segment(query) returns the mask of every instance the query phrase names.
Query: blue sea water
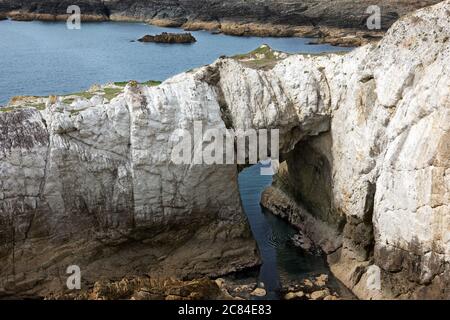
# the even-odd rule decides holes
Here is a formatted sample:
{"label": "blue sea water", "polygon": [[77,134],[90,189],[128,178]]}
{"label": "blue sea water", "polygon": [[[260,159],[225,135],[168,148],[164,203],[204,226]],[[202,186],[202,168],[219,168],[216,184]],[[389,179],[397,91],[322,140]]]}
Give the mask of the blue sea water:
{"label": "blue sea water", "polygon": [[263,283],[268,295],[264,298],[269,298],[274,299],[278,298],[277,293],[282,283],[290,283],[321,274],[328,274],[330,278],[330,286],[342,293],[346,293],[342,285],[333,278],[323,257],[313,255],[295,246],[290,239],[298,232],[291,225],[262,208],[260,204],[261,195],[263,190],[272,184],[272,176],[260,175],[260,169],[263,164],[257,164],[243,170],[239,175],[239,186],[243,208],[248,218],[253,235],[258,245],[261,257],[262,263],[259,274],[258,281]]}
{"label": "blue sea water", "polygon": [[5,20],[0,22],[0,105],[5,104],[14,95],[38,95],[65,94],[87,89],[93,84],[101,84],[113,81],[135,80],[139,81],[154,80],[164,80],[169,77],[195,67],[211,63],[222,55],[231,55],[248,52],[266,43],[275,49],[292,53],[296,52],[313,53],[341,50],[346,50],[326,45],[307,45],[312,39],[292,38],[252,37],[239,37],[223,35],[215,35],[205,31],[192,32],[197,39],[195,44],[163,44],[132,42],[146,34],[154,34],[162,32],[182,32],[182,29],[162,28],[141,23],[121,23],[117,22],[83,23],[80,30],[68,30],[64,22],[24,22]]}

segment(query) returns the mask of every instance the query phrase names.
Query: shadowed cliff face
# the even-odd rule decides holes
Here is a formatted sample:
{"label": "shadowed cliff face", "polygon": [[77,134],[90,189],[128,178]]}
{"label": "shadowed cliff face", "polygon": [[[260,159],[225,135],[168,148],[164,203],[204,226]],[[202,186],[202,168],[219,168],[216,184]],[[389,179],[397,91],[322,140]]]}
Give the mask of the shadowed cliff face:
{"label": "shadowed cliff face", "polygon": [[[68,6],[75,4],[69,1],[16,1],[2,0],[0,3],[0,12],[5,12],[19,10],[25,12],[41,14],[66,14]],[[109,15],[107,7],[102,4],[102,1],[92,0],[83,0],[81,1],[77,1],[76,5],[78,5],[84,14]]]}
{"label": "shadowed cliff face", "polygon": [[279,176],[289,188],[276,184],[263,195],[263,204],[296,225],[327,253],[333,272],[361,298],[397,297],[402,298],[449,297],[449,180],[447,176],[450,164],[448,151],[450,66],[449,0],[407,16],[395,24],[379,44],[365,46],[345,55],[285,55],[262,48],[263,54],[220,59],[211,65],[178,75],[155,87],[130,83],[112,99],[96,91],[73,101],[52,97],[41,111],[20,100],[12,110],[0,112],[0,240],[0,271],[3,292],[45,292],[62,290],[67,264],[80,264],[87,284],[104,276],[110,278],[139,273],[168,273],[183,277],[220,274],[257,264],[255,246],[240,204],[237,186],[237,165],[175,165],[170,161],[172,133],[179,128],[193,132],[193,120],[202,121],[207,128],[261,129],[280,128],[280,152],[287,162],[281,165]]}
{"label": "shadowed cliff face", "polygon": [[[365,22],[368,16],[366,12],[367,7],[374,4],[371,0],[341,0],[337,1],[319,0],[298,0],[294,1],[278,0],[259,1],[255,0],[231,0],[223,1],[207,0],[203,1],[191,0],[110,0],[106,1],[94,0],[70,1],[40,0],[1,0],[0,5],[0,12],[19,10],[30,13],[45,14],[66,14],[67,7],[74,4],[79,5],[83,14],[108,16],[115,15],[144,20],[153,19],[170,20],[180,25],[188,21],[198,20],[203,21],[212,21],[231,20],[239,23],[252,22],[291,25],[321,25],[348,28],[365,28]],[[382,26],[385,30],[402,15],[421,7],[437,3],[440,0],[412,1],[398,1],[382,0],[375,3],[380,6],[382,15]]]}
{"label": "shadowed cliff face", "polygon": [[[181,27],[186,30],[211,30],[237,36],[252,36],[305,37],[316,38],[316,42],[351,47],[359,46],[379,40],[387,29],[400,17],[419,8],[438,3],[442,0],[404,0],[400,1],[382,0],[375,2],[368,0],[340,0],[336,1],[320,0],[297,0],[293,1],[281,0],[232,0],[226,1],[206,0],[202,1],[192,0],[112,0],[108,1],[92,0],[74,1],[36,0],[26,1],[0,0],[0,19],[6,15],[15,20],[65,21],[69,16],[66,11],[68,6],[73,4],[81,6],[81,21],[140,21],[164,27]],[[381,29],[371,30],[367,27],[367,20],[374,12],[367,9],[374,4],[380,8]]]}

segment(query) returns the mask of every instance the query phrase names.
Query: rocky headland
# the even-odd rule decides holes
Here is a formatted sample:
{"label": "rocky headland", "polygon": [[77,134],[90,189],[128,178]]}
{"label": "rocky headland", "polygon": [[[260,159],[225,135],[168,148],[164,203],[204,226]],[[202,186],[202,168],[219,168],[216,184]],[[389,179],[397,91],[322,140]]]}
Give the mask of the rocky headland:
{"label": "rocky headland", "polygon": [[47,21],[66,20],[68,16],[66,11],[68,6],[75,4],[81,7],[82,21],[144,21],[158,26],[181,27],[187,30],[210,30],[232,35],[287,36],[314,37],[318,41],[347,46],[357,46],[380,39],[383,33],[400,17],[419,8],[437,3],[442,0],[403,0],[399,1],[381,0],[376,3],[381,8],[381,30],[368,30],[366,23],[368,17],[367,8],[375,3],[367,0],[340,0],[336,1],[320,0],[268,0],[263,2],[256,0],[231,0],[223,1],[207,0],[203,1],[191,0],[174,1],[170,0],[111,0],[107,1],[93,0],[74,1],[38,0],[32,1],[0,0],[0,14],[5,13],[13,20],[42,20]]}
{"label": "rocky headland", "polygon": [[[262,204],[294,225],[326,254],[333,273],[360,298],[373,299],[396,298],[450,298],[450,185],[448,175],[450,168],[449,134],[450,130],[450,4],[449,0],[406,15],[394,24],[379,43],[366,45],[347,54],[287,55],[263,47],[250,54],[220,59],[210,65],[178,75],[159,84],[113,84],[65,97],[17,98],[0,112],[0,294],[48,295],[64,291],[67,265],[77,264],[83,271],[83,285],[90,287],[97,281],[110,280],[119,281],[126,276],[173,276],[179,279],[213,278],[259,264],[257,250],[241,206],[237,184],[238,165],[175,165],[169,160],[173,145],[170,138],[178,128],[192,133],[194,120],[202,121],[207,128],[258,129],[280,128],[280,166],[273,185],[263,195]],[[286,298],[300,297],[304,288],[293,287]],[[325,291],[314,295],[323,298],[330,292]]]}

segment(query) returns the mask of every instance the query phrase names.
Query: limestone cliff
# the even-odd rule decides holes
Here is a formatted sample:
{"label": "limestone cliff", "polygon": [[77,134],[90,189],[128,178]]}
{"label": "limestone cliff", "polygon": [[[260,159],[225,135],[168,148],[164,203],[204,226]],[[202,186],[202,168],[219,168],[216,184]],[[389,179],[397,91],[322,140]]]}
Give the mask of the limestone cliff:
{"label": "limestone cliff", "polygon": [[[449,298],[450,220],[448,171],[449,167],[448,130],[448,111],[450,104],[450,31],[450,1],[441,4],[410,14],[392,27],[382,41],[377,45],[363,47],[343,57],[323,57],[300,60],[316,73],[316,78],[310,77],[309,88],[315,88],[320,98],[307,104],[320,109],[329,114],[330,130],[313,137],[304,138],[285,158],[273,187],[265,192],[262,202],[273,211],[291,221],[322,246],[328,257],[333,272],[361,298]],[[323,79],[324,90],[314,85],[313,79]]]}
{"label": "limestone cliff", "polygon": [[78,265],[82,271],[84,286],[102,279],[119,279],[125,275],[133,276],[146,274],[190,278],[206,275],[215,276],[257,265],[259,261],[255,244],[242,210],[238,191],[236,166],[176,165],[170,162],[171,150],[169,140],[175,130],[191,126],[194,120],[203,121],[211,126],[224,126],[214,91],[209,85],[196,79],[195,74],[184,74],[167,81],[164,85],[151,87],[132,83],[125,88],[118,86],[96,88],[79,96],[43,99],[46,104],[32,104],[33,98],[21,100],[17,98],[14,105],[0,111],[0,294],[19,294],[44,295],[65,289],[66,269],[69,265]]}
{"label": "limestone cliff", "polygon": [[119,277],[124,274],[165,272],[187,277],[203,274],[214,275],[256,264],[255,248],[242,212],[237,189],[237,169],[235,165],[174,165],[169,160],[171,149],[170,136],[177,129],[193,130],[193,120],[200,120],[209,128],[280,128],[281,165],[276,182],[263,196],[263,204],[296,225],[326,252],[333,272],[361,298],[449,298],[450,276],[449,154],[448,146],[450,91],[450,4],[449,0],[408,15],[393,25],[379,44],[368,45],[344,55],[286,55],[261,49],[252,55],[220,59],[213,64],[174,77],[157,86],[140,85],[133,82],[120,89],[114,86],[92,91],[75,98],[53,97],[36,102],[16,101],[0,114],[0,244],[0,274],[6,291],[28,291],[39,286],[51,291],[61,287],[65,266],[78,263],[86,273],[86,283],[102,276]]}

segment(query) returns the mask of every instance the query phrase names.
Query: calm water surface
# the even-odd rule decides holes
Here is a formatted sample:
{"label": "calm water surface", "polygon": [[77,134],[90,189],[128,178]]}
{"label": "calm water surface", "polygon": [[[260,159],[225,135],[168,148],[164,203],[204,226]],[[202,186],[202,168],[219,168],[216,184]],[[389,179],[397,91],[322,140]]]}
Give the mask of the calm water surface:
{"label": "calm water surface", "polygon": [[342,295],[347,296],[348,294],[347,290],[330,274],[329,269],[323,257],[312,255],[293,245],[291,239],[297,232],[290,224],[263,209],[260,205],[261,192],[272,183],[272,176],[260,176],[260,171],[261,163],[244,169],[239,175],[239,185],[242,203],[250,224],[252,231],[260,251],[262,262],[258,281],[263,282],[268,292],[267,298],[277,299],[277,289],[279,289],[281,283],[288,283],[296,280],[300,281],[309,276],[313,276],[319,274],[328,274],[330,279],[329,285]]}
{"label": "calm water surface", "polygon": [[248,52],[265,43],[278,50],[289,52],[318,52],[346,50],[326,45],[307,45],[310,39],[292,38],[280,38],[238,37],[212,34],[204,31],[192,32],[198,41],[193,44],[162,44],[131,42],[146,34],[151,34],[163,32],[183,32],[179,29],[163,28],[137,23],[106,22],[102,23],[83,23],[81,30],[68,30],[63,22],[22,22],[5,20],[0,22],[0,104],[5,104],[10,97],[17,95],[39,95],[64,94],[87,89],[94,83],[100,84],[116,81],[136,80],[140,81],[153,80],[163,80],[169,77],[192,68],[211,63],[222,55],[231,55]]}

